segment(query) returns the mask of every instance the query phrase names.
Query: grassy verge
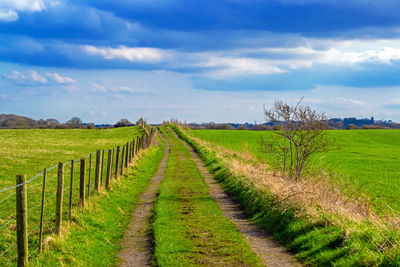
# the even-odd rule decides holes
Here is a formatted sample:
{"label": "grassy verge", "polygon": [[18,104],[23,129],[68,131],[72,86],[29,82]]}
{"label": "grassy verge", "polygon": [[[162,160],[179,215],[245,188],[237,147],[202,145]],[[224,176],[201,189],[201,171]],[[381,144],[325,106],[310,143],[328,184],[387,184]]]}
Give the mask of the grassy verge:
{"label": "grassy verge", "polygon": [[222,265],[235,265],[256,266],[261,265],[259,260],[253,253],[230,221],[224,217],[214,199],[209,195],[208,188],[189,152],[180,140],[173,136],[170,129],[164,127],[163,131],[170,144],[171,150],[166,171],[154,209],[154,217],[153,230],[155,242],[155,260],[157,265],[162,266]]}
{"label": "grassy verge", "polygon": [[268,188],[260,189],[245,177],[241,176],[235,176],[223,162],[223,161],[207,148],[203,147],[175,126],[172,126],[181,138],[185,140],[197,151],[217,180],[221,182],[226,190],[240,203],[250,217],[262,226],[274,233],[275,238],[287,246],[305,265],[320,266],[400,266],[400,252],[398,246],[399,235],[398,231],[392,228],[380,228],[368,221],[355,222],[342,217],[342,224],[335,224],[331,218],[336,215],[322,212],[319,217],[299,215],[302,207],[291,206],[283,202],[278,202],[276,196],[270,193]]}
{"label": "grassy verge", "polygon": [[135,163],[129,170],[126,176],[119,180],[112,183],[112,189],[108,192],[104,192],[92,197],[88,202],[87,208],[80,210],[76,209],[74,213],[74,220],[65,226],[65,229],[61,238],[55,237],[51,237],[46,240],[47,248],[43,254],[29,261],[31,266],[114,266],[117,262],[116,254],[120,248],[120,242],[127,225],[131,219],[131,215],[137,204],[138,198],[145,189],[156,172],[159,164],[163,156],[164,145],[160,145],[155,147],[151,147],[143,152],[140,158],[136,159]]}

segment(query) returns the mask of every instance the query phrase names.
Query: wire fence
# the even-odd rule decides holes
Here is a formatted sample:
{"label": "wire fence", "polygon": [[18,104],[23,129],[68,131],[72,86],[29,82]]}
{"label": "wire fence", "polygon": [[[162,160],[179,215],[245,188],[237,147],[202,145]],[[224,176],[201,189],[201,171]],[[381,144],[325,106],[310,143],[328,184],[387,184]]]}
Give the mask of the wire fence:
{"label": "wire fence", "polygon": [[[146,148],[151,144],[151,140],[155,133],[155,129],[143,126],[144,134],[132,139],[123,145],[109,150],[98,150],[83,157],[55,165],[20,183],[0,190],[0,196],[6,194],[0,201],[0,266],[7,266],[11,263],[15,264],[18,257],[27,257],[21,252],[19,242],[28,250],[29,243],[29,252],[26,260],[36,256],[43,250],[44,235],[60,234],[63,220],[72,220],[74,210],[84,208],[86,200],[93,194],[103,189],[110,189],[111,182],[124,175],[138,153]],[[25,209],[19,210],[18,205],[21,201],[26,203]],[[20,238],[27,234],[26,241]],[[17,206],[16,210],[10,209],[11,206]],[[20,220],[25,215],[26,222]],[[23,228],[17,224],[26,224]],[[26,232],[19,230],[25,228]]]}

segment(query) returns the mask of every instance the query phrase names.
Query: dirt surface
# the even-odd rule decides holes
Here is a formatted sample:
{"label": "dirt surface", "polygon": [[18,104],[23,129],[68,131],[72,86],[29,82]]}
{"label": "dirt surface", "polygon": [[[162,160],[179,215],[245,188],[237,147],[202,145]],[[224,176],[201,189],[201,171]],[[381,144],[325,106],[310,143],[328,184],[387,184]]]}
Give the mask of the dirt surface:
{"label": "dirt surface", "polygon": [[246,241],[250,246],[253,252],[258,255],[266,266],[301,266],[301,264],[296,261],[290,253],[286,252],[286,249],[279,243],[273,239],[270,233],[251,222],[248,221],[244,213],[236,203],[232,199],[221,187],[207,170],[202,161],[197,154],[186,142],[182,141],[191,153],[194,160],[201,173],[204,177],[209,188],[210,194],[216,201],[222,212],[222,214],[232,222],[244,237]]}
{"label": "dirt surface", "polygon": [[146,190],[140,197],[138,205],[133,214],[130,222],[124,235],[121,245],[122,248],[118,255],[122,262],[119,266],[150,266],[152,257],[151,252],[151,241],[149,235],[149,231],[151,227],[150,221],[151,211],[155,202],[157,192],[160,186],[160,182],[163,178],[170,149],[167,141],[161,136],[160,137],[165,141],[166,147],[164,152],[164,156],[160,164],[158,172],[151,181],[149,186]]}

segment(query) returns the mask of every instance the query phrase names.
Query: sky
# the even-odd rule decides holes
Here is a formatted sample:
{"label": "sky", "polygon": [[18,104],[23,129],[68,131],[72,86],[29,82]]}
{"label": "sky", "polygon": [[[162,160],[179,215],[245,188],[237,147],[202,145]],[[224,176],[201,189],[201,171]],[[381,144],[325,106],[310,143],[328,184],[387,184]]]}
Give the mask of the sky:
{"label": "sky", "polygon": [[212,0],[107,0],[0,0],[0,113],[12,113],[35,118],[55,118],[63,122],[76,115],[86,122],[114,123],[123,117],[133,121],[143,116],[153,123],[174,118],[189,122],[264,122],[263,107],[269,108],[276,99],[294,103],[304,96],[303,103],[331,117],[356,117],[400,121],[400,8],[400,0]]}

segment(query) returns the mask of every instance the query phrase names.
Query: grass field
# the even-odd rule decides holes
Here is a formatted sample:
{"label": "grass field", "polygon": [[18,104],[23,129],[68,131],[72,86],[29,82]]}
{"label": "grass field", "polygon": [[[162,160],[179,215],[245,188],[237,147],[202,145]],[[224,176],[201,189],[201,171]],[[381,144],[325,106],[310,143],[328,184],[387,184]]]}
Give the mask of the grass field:
{"label": "grass field", "polygon": [[[139,127],[126,127],[117,129],[95,130],[89,130],[85,129],[73,130],[0,130],[0,159],[0,191],[15,184],[15,174],[26,174],[28,179],[43,171],[43,168],[48,168],[60,162],[70,162],[87,156],[98,149],[111,149],[119,145],[123,145],[142,133]],[[9,259],[15,257],[15,188],[0,193],[0,266],[2,258]],[[28,221],[29,243],[31,248],[38,249],[38,228],[40,216],[40,205],[42,185],[42,176],[27,184],[28,200]],[[54,222],[57,167],[48,172],[46,184],[46,198],[44,218],[45,234],[49,234],[54,228]],[[64,218],[68,215],[70,179],[72,164],[65,166],[63,206]],[[79,186],[79,162],[75,162],[74,167],[74,176],[72,202],[73,207],[78,204]],[[93,194],[94,170],[95,157],[91,157],[91,191]],[[89,172],[89,159],[86,159],[86,178]],[[107,153],[105,153],[104,161],[107,161]],[[103,178],[107,168],[103,168]],[[102,181],[104,186],[105,177]]]}
{"label": "grass field", "polygon": [[[375,203],[382,207],[388,204],[400,211],[400,203],[398,195],[400,191],[400,130],[357,130],[333,131],[327,133],[334,138],[341,150],[324,153],[317,156],[314,160],[314,166],[320,163],[323,167],[339,174],[352,183],[357,186],[361,186],[360,190],[370,195]],[[269,131],[264,132],[227,130],[192,130],[191,133],[195,136],[207,141],[217,144],[236,151],[243,151],[248,150],[258,159],[264,161],[268,159],[267,155],[261,151],[260,144],[261,135],[266,139],[273,133]]]}

